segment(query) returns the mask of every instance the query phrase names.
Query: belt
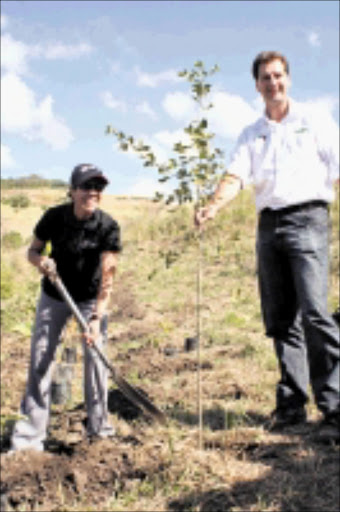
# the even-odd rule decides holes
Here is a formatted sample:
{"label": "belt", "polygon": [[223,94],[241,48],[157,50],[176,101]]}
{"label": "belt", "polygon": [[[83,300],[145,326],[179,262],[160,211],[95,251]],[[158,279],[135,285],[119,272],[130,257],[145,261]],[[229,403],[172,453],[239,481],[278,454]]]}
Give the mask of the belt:
{"label": "belt", "polygon": [[263,214],[277,214],[284,213],[282,214],[309,210],[316,207],[320,207],[327,208],[329,204],[325,201],[319,200],[312,200],[314,201],[310,201],[298,204],[285,207],[278,209],[274,209],[267,207],[263,209],[260,213]]}

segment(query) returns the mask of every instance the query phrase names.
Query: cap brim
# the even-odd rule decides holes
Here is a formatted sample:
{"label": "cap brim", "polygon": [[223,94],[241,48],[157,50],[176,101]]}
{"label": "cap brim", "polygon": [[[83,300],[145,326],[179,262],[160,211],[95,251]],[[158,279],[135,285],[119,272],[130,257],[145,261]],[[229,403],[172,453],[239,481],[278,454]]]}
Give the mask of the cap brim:
{"label": "cap brim", "polygon": [[93,171],[88,172],[86,176],[85,175],[79,184],[82,184],[92,179],[97,179],[101,181],[107,185],[109,182],[109,180],[101,173],[97,171],[93,170]]}

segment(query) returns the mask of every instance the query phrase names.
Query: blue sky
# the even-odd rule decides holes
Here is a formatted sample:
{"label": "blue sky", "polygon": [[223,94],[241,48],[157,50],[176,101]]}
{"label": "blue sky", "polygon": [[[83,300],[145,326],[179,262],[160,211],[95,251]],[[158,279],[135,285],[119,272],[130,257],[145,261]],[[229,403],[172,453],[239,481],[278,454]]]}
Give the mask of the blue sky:
{"label": "blue sky", "polygon": [[170,155],[172,145],[181,139],[183,129],[193,117],[189,83],[178,79],[177,72],[185,68],[191,69],[195,61],[202,60],[209,69],[217,63],[221,70],[213,78],[213,108],[210,124],[216,136],[216,145],[226,151],[226,166],[229,154],[241,129],[261,114],[262,106],[250,74],[251,62],[259,51],[273,49],[283,52],[290,62],[292,79],[291,97],[329,112],[339,123],[339,1],[300,1],[214,1],[174,1],[45,1],[1,1],[1,177],[16,177],[35,173],[45,177],[67,180],[74,165],[84,162],[94,163],[103,169],[111,181],[108,191],[115,194],[150,195],[162,188],[158,183],[156,169],[145,168],[136,156],[119,152],[113,137],[105,135],[105,126],[109,124],[150,143],[161,160]]}

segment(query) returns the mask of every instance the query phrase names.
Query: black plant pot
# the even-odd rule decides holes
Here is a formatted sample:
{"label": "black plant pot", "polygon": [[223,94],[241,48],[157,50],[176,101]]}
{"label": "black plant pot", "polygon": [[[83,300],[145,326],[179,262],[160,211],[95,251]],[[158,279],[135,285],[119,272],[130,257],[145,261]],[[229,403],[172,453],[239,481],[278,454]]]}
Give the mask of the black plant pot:
{"label": "black plant pot", "polygon": [[52,381],[51,390],[51,400],[53,404],[58,405],[62,405],[67,403],[71,398],[71,386],[69,382],[63,381],[65,382],[60,382]]}
{"label": "black plant pot", "polygon": [[75,347],[65,347],[62,354],[62,361],[66,362],[71,364],[76,363],[77,359],[77,351]]}
{"label": "black plant pot", "polygon": [[197,348],[198,341],[197,337],[187,337],[185,340],[184,348],[186,352],[190,351],[192,351]]}
{"label": "black plant pot", "polygon": [[70,365],[61,363],[56,365],[54,375],[51,386],[51,400],[53,404],[58,405],[64,404],[71,400],[72,382],[73,370]]}

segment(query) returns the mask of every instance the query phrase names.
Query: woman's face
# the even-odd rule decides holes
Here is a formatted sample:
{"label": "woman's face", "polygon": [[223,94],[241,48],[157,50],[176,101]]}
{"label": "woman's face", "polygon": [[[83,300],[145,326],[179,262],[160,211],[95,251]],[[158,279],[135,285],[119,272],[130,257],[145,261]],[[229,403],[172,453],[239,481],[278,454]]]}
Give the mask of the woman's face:
{"label": "woman's face", "polygon": [[74,212],[77,218],[81,219],[85,218],[90,217],[97,208],[98,207],[102,197],[102,192],[105,186],[105,184],[100,180],[94,178],[85,182],[77,188],[71,190],[71,195],[74,205]]}

